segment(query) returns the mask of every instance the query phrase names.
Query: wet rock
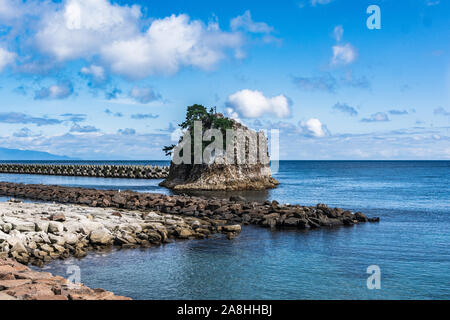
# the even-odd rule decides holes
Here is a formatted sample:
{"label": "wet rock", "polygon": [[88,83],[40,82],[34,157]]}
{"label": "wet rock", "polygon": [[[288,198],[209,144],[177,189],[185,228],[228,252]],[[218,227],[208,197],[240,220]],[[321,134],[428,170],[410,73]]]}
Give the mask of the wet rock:
{"label": "wet rock", "polygon": [[245,201],[247,200],[243,197],[238,195],[236,196],[232,196],[228,199],[233,202]]}
{"label": "wet rock", "polygon": [[222,227],[225,232],[231,232],[240,233],[241,231],[241,225],[226,225]]}
{"label": "wet rock", "polygon": [[354,216],[355,216],[356,220],[359,222],[368,222],[368,218],[364,214],[360,212],[356,212]]}
{"label": "wet rock", "polygon": [[290,217],[292,218],[288,218],[284,220],[283,225],[287,227],[297,227],[298,224],[300,220],[299,218]]}

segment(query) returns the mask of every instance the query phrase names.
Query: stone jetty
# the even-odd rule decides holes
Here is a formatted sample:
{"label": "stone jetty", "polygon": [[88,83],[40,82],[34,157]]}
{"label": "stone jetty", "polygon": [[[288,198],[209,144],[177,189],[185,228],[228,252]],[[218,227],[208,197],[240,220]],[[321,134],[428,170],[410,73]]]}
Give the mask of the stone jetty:
{"label": "stone jetty", "polygon": [[7,164],[0,164],[0,173],[21,174],[33,174],[48,175],[71,176],[92,177],[113,178],[147,179],[163,179],[167,177],[169,172],[169,166],[133,165],[92,165],[70,164],[19,164],[9,163]]}
{"label": "stone jetty", "polygon": [[12,259],[4,259],[0,258],[0,300],[132,300],[129,298],[115,295],[111,292],[101,289],[91,289],[82,284],[73,283],[62,277],[53,275],[47,272],[34,271],[22,264]]}
{"label": "stone jetty", "polygon": [[22,203],[16,200],[0,203],[0,258],[13,258],[19,262],[26,264],[30,263],[39,266],[54,259],[63,259],[73,256],[81,259],[90,251],[108,250],[114,246],[124,248],[148,247],[170,242],[175,239],[202,239],[214,233],[223,232],[231,239],[242,230],[239,224],[230,225],[222,221],[206,218],[200,218],[152,212],[147,212],[109,208],[96,208],[84,206],[43,203]]}
{"label": "stone jetty", "polygon": [[89,189],[46,185],[19,184],[6,182],[0,182],[0,195],[18,198],[25,198],[44,201],[52,201],[65,204],[69,203],[94,207],[123,209],[144,212],[155,212],[159,214],[167,214],[206,220],[216,226],[222,226],[240,224],[251,224],[273,228],[278,227],[283,228],[314,229],[323,227],[346,226],[367,222],[378,222],[379,218],[370,218],[360,212],[355,213],[339,208],[331,208],[324,204],[319,204],[315,206],[308,206],[281,204],[276,201],[255,202],[247,201],[239,196],[233,196],[228,199],[221,199],[175,195],[170,196],[154,193],[141,193],[130,191],[122,191]]}

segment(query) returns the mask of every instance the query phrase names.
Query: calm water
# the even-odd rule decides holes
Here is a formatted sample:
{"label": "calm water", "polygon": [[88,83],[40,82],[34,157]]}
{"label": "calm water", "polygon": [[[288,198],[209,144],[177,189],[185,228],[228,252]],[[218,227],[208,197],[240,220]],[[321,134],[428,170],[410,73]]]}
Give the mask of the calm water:
{"label": "calm water", "polygon": [[[279,188],[266,192],[244,193],[250,199],[274,199],[283,202],[312,205],[320,202],[353,210],[360,210],[370,215],[381,217],[381,222],[327,230],[299,231],[275,231],[254,227],[245,227],[241,235],[232,241],[220,237],[199,241],[184,241],[144,250],[121,250],[100,255],[92,254],[81,260],[56,261],[45,267],[51,272],[65,276],[68,264],[80,265],[82,282],[91,287],[101,287],[137,299],[410,299],[450,299],[450,161],[373,161],[369,162],[347,161],[284,161],[275,177],[281,182]],[[130,189],[138,191],[170,193],[158,187],[158,181],[0,174],[0,181],[54,184],[114,189]],[[367,277],[366,268],[371,265],[378,265],[381,270],[381,290],[368,290],[366,284]],[[217,193],[207,195],[230,196]]]}

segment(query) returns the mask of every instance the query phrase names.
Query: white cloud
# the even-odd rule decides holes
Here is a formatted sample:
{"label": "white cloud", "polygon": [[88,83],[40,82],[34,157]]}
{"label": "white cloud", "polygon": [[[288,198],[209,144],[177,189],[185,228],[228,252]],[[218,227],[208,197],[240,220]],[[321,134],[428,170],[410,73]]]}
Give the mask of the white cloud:
{"label": "white cloud", "polygon": [[0,0],[0,21],[2,21],[2,23],[11,21],[12,20],[18,18],[23,14],[24,10],[23,11],[24,6],[20,6],[22,5],[21,1],[17,0]]}
{"label": "white cloud", "polygon": [[356,59],[357,55],[356,49],[351,45],[347,43],[348,44],[342,45],[336,45],[332,47],[333,55],[331,62],[333,65],[346,64],[352,63]]}
{"label": "white cloud", "polygon": [[262,92],[245,89],[237,92],[229,96],[227,103],[228,106],[232,115],[240,115],[245,118],[256,118],[268,114],[274,115],[279,118],[285,118],[290,116],[291,112],[289,99],[285,95],[280,95],[270,98],[265,97]]}
{"label": "white cloud", "polygon": [[191,21],[189,16],[183,14],[178,16],[174,15],[153,21],[146,33],[128,40],[116,41],[103,48],[101,54],[110,65],[112,70],[120,74],[134,78],[142,78],[157,73],[171,74],[177,72],[182,66],[193,66],[206,70],[210,69],[218,62],[226,57],[226,50],[231,49],[235,51],[235,55],[239,55],[243,37],[237,33],[229,33],[220,31],[215,23],[205,26],[201,21],[195,20]]}
{"label": "white cloud", "polygon": [[334,0],[311,0],[311,4],[312,6],[316,6],[317,4],[321,5],[328,4]]}
{"label": "white cloud", "polygon": [[440,4],[440,0],[427,0],[426,2],[427,6],[434,6]]}
{"label": "white cloud", "polygon": [[333,31],[333,36],[338,43],[342,38],[344,33],[344,29],[343,29],[342,25],[339,25],[335,27]]}
{"label": "white cloud", "polygon": [[39,48],[44,52],[50,54],[60,61],[81,58],[88,58],[98,53],[99,49],[111,42],[132,37],[139,32],[138,26],[138,22],[141,15],[140,7],[135,5],[130,7],[111,4],[106,0],[68,0],[58,9],[44,14],[41,24],[36,35],[36,41]]}
{"label": "white cloud", "polygon": [[36,91],[34,99],[38,100],[47,99],[51,100],[58,99],[64,99],[70,96],[73,92],[73,87],[71,82],[67,81],[62,81],[57,84],[48,87],[44,87],[39,90]]}
{"label": "white cloud", "polygon": [[319,119],[313,118],[312,118],[304,122],[300,122],[299,125],[303,133],[309,136],[318,137],[323,137],[327,135],[328,131],[326,127],[321,123]]}
{"label": "white cloud", "polygon": [[254,33],[269,33],[273,31],[273,27],[270,26],[263,22],[256,22],[252,20],[251,14],[249,10],[246,10],[243,15],[233,18],[230,23],[232,30],[237,30],[241,29]]}
{"label": "white cloud", "polygon": [[0,72],[8,65],[13,64],[16,58],[16,54],[5,49],[0,47]]}
{"label": "white cloud", "polygon": [[88,67],[83,67],[80,71],[83,75],[90,76],[97,82],[101,82],[105,80],[106,78],[106,76],[104,68],[101,66],[95,65],[91,65]]}
{"label": "white cloud", "polygon": [[368,118],[364,118],[360,121],[365,122],[385,122],[390,121],[390,120],[387,114],[383,112],[378,112],[373,114]]}
{"label": "white cloud", "polygon": [[136,87],[133,87],[129,94],[129,96],[138,102],[144,104],[148,103],[152,101],[157,100],[161,98],[161,95],[152,88],[150,87],[140,87],[134,86]]}
{"label": "white cloud", "polygon": [[206,25],[199,20],[190,20],[189,16],[184,14],[170,16],[165,18],[153,20],[148,28],[144,30],[142,26],[149,22],[143,19],[140,6],[136,5],[131,6],[112,4],[106,0],[68,0],[61,5],[43,15],[35,39],[38,48],[43,52],[53,57],[58,61],[68,61],[82,58],[88,60],[94,57],[100,61],[103,67],[116,73],[134,79],[140,79],[157,73],[172,74],[178,71],[182,67],[191,66],[206,70],[210,70],[220,61],[226,58],[230,50],[234,52],[234,56],[238,58],[244,57],[242,51],[243,37],[240,32],[223,32],[215,21]]}

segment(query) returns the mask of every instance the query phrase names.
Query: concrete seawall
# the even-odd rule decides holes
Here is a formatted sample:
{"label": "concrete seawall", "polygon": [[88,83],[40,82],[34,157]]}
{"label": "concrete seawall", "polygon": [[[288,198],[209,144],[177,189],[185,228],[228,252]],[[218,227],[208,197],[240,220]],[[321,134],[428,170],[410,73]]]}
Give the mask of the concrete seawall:
{"label": "concrete seawall", "polygon": [[154,166],[132,165],[79,165],[73,164],[61,165],[39,164],[0,164],[0,173],[19,174],[32,174],[49,175],[72,176],[94,177],[115,178],[144,179],[163,179],[168,176],[169,168],[168,166]]}

